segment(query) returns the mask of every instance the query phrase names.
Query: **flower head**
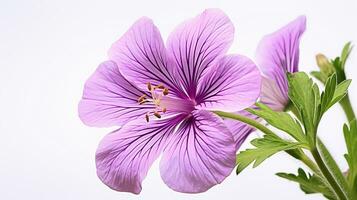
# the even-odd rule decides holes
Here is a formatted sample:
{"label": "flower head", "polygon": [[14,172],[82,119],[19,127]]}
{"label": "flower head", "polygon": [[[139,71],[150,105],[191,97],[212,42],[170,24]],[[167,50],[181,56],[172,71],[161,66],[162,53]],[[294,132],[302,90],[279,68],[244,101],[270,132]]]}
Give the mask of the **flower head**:
{"label": "flower head", "polygon": [[211,9],[179,26],[170,36],[165,47],[158,30],[150,19],[140,18],[109,50],[109,61],[102,63],[91,77],[86,82],[82,99],[79,104],[79,116],[86,125],[102,127],[120,125],[123,126],[104,137],[100,144],[96,153],[97,176],[107,185],[114,190],[131,192],[137,194],[141,192],[141,183],[153,162],[161,154],[160,170],[163,181],[173,190],[190,193],[202,192],[219,183],[230,174],[235,165],[235,155],[237,148],[244,138],[233,136],[230,130],[219,117],[208,111],[219,110],[232,112],[241,110],[252,105],[259,96],[261,79],[259,70],[250,59],[239,55],[224,56],[233,39],[234,28],[227,16],[219,10]]}
{"label": "flower head", "polygon": [[306,20],[305,16],[301,16],[296,19],[272,34],[266,35],[259,43],[256,54],[256,61],[258,66],[262,72],[263,76],[261,96],[261,101],[269,106],[274,110],[281,111],[285,109],[289,102],[288,93],[288,88],[287,73],[293,73],[298,71],[299,59],[299,47],[300,39],[306,28]]}

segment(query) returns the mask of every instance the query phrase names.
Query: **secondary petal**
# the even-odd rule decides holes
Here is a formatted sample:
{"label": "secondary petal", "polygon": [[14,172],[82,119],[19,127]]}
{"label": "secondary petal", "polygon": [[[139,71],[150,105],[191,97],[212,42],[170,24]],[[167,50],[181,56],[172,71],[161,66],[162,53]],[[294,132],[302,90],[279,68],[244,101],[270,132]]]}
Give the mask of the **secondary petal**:
{"label": "secondary petal", "polygon": [[[305,16],[301,16],[296,19],[277,31],[271,34],[265,36],[260,42],[257,49],[256,55],[256,59],[258,66],[269,81],[270,78],[274,82],[272,86],[270,82],[262,84],[268,87],[263,87],[263,89],[267,88],[268,92],[264,92],[261,98],[262,102],[269,101],[268,99],[274,99],[273,95],[275,95],[269,91],[279,91],[282,97],[288,101],[288,97],[287,95],[288,89],[288,85],[286,75],[287,71],[291,73],[298,71],[299,53],[299,47],[300,39],[305,30],[306,26],[306,20]],[[284,107],[287,105],[278,105],[278,101],[274,107]],[[276,89],[272,88],[276,86]]]}
{"label": "secondary petal", "polygon": [[224,56],[217,62],[215,66],[211,68],[199,85],[199,88],[196,100],[199,108],[203,108],[209,110],[219,110],[229,112],[233,112],[241,110],[250,106],[256,102],[260,94],[261,82],[261,76],[259,71],[255,64],[248,58],[240,55]]}
{"label": "secondary petal", "polygon": [[117,41],[113,44],[108,53],[110,59],[115,61],[119,65],[120,70],[127,79],[142,88],[146,87],[147,82],[155,85],[164,85],[179,96],[184,95],[175,79],[175,75],[173,70],[174,66],[173,61],[169,59],[159,31],[152,21],[152,20],[144,17],[135,22],[129,30]]}
{"label": "secondary petal", "polygon": [[194,98],[196,93],[197,83],[207,69],[212,66],[216,58],[226,52],[233,40],[234,34],[234,27],[229,18],[221,11],[217,9],[208,9],[195,18],[187,21],[176,28],[176,30],[171,33],[167,43],[168,50],[174,59],[178,67],[178,75],[179,75],[183,86],[190,97]]}
{"label": "secondary petal", "polygon": [[141,190],[141,182],[145,177],[150,166],[154,162],[161,152],[164,145],[166,145],[166,141],[168,137],[173,131],[176,126],[181,119],[180,117],[175,117],[164,120],[152,121],[146,123],[143,119],[139,119],[129,122],[120,129],[105,136],[99,145],[96,154],[96,158],[97,174],[101,181],[114,190],[139,194]]}
{"label": "secondary petal", "polygon": [[235,165],[235,144],[232,135],[221,119],[212,113],[202,110],[196,110],[180,124],[179,128],[171,138],[169,143],[164,149],[162,159],[160,163],[160,167],[161,175],[165,183],[171,188],[176,191],[188,193],[197,193],[206,191],[213,186],[222,182],[231,172]]}
{"label": "secondary petal", "polygon": [[286,87],[279,87],[278,83],[272,79],[269,78],[265,76],[263,76],[262,83],[261,96],[260,101],[269,106],[272,109],[276,111],[283,111],[288,104],[289,102],[288,94],[288,90],[282,89]]}
{"label": "secondary petal", "polygon": [[80,119],[86,124],[90,126],[96,126],[100,127],[122,125],[128,121],[140,117],[144,119],[146,114],[149,110],[153,110],[154,106],[152,105],[138,105],[138,98],[145,94],[146,94],[124,78],[119,71],[118,66],[112,61],[106,61],[99,65],[99,66],[92,76],[86,81],[84,88],[83,96],[79,104],[78,110]]}

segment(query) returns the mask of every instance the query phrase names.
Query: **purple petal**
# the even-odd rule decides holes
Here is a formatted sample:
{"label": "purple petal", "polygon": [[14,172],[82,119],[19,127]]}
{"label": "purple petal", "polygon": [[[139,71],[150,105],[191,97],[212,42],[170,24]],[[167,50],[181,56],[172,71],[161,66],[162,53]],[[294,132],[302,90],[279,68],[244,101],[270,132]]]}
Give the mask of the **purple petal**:
{"label": "purple petal", "polygon": [[140,193],[141,189],[141,182],[145,177],[151,165],[161,153],[162,149],[166,143],[168,136],[173,133],[173,131],[177,124],[182,118],[177,117],[156,121],[144,122],[144,119],[138,119],[128,123],[118,130],[105,136],[99,145],[96,154],[96,158],[97,174],[101,181],[111,188],[118,191],[129,192],[136,194]]}
{"label": "purple petal", "polygon": [[90,126],[96,126],[101,127],[117,125],[122,125],[128,121],[140,117],[145,118],[145,114],[150,110],[153,110],[153,106],[138,105],[138,98],[144,94],[143,92],[130,83],[121,75],[117,66],[113,61],[106,61],[101,64],[94,73],[87,81],[84,87],[83,96],[79,104],[78,110],[80,119],[86,124]]}
{"label": "purple petal", "polygon": [[200,84],[198,94],[196,100],[199,105],[196,107],[198,107],[210,110],[219,110],[229,112],[233,112],[241,110],[250,106],[255,103],[260,94],[261,80],[261,76],[259,71],[255,64],[251,60],[246,57],[238,55],[226,56],[221,58],[214,67],[211,68]]}
{"label": "purple petal", "polygon": [[175,63],[167,57],[166,49],[164,45],[159,31],[150,19],[146,18],[141,18],[116,42],[114,43],[109,51],[109,57],[118,64],[120,70],[127,79],[142,88],[146,88],[146,84],[150,82],[151,84],[156,85],[162,84],[178,95],[184,95],[178,86],[180,85],[176,82],[174,73]]}
{"label": "purple petal", "polygon": [[164,151],[160,166],[161,175],[165,183],[171,188],[176,191],[188,193],[197,193],[206,191],[213,186],[222,182],[231,172],[235,165],[235,144],[232,135],[221,119],[217,116],[207,111],[201,110],[197,110],[192,113],[192,116],[185,119],[181,124],[177,131],[170,140]]}
{"label": "purple petal", "polygon": [[[234,138],[236,150],[237,151],[246,139],[250,134],[251,132],[255,131],[255,129],[248,125],[242,122],[235,120],[230,119],[226,118],[228,119],[224,119],[224,122],[232,134]],[[256,120],[259,118],[254,115],[244,110],[237,112],[237,114],[242,115]]]}
{"label": "purple petal", "polygon": [[195,18],[187,21],[176,28],[176,30],[171,33],[167,43],[168,49],[177,64],[180,78],[183,86],[190,97],[194,98],[199,80],[207,69],[212,66],[217,56],[224,54],[227,50],[233,40],[234,32],[234,26],[226,15],[221,11],[217,9],[208,9]]}
{"label": "purple petal", "polygon": [[279,111],[283,111],[288,104],[289,102],[288,94],[288,90],[286,89],[287,90],[281,89],[284,87],[279,87],[276,81],[265,76],[263,76],[262,82],[261,97],[260,99],[262,103],[263,103],[269,106],[272,110]]}
{"label": "purple petal", "polygon": [[[269,101],[280,100],[277,102],[273,103],[272,107],[285,107],[287,104],[281,105],[282,102],[286,103],[288,100],[288,85],[286,75],[287,71],[292,73],[298,71],[299,53],[299,47],[300,39],[306,28],[306,20],[305,16],[301,16],[279,30],[263,38],[257,48],[256,59],[258,65],[267,79],[265,80],[271,79],[275,84],[270,81],[263,83],[263,93],[260,100],[264,103],[272,103]],[[278,97],[274,96],[276,92],[282,93]],[[284,102],[281,98],[285,99]]]}

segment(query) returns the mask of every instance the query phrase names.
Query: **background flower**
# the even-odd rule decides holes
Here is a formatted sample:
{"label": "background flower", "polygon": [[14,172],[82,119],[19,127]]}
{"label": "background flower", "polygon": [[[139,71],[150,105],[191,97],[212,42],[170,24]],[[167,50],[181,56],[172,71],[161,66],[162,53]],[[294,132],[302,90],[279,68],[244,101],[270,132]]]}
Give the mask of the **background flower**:
{"label": "background flower", "polygon": [[288,88],[287,73],[293,73],[298,71],[299,59],[299,49],[300,39],[306,28],[306,20],[305,16],[301,16],[296,19],[272,34],[266,35],[260,42],[257,48],[256,55],[256,62],[263,75],[261,98],[261,102],[269,106],[274,110],[281,111],[285,109],[289,102],[288,93]]}

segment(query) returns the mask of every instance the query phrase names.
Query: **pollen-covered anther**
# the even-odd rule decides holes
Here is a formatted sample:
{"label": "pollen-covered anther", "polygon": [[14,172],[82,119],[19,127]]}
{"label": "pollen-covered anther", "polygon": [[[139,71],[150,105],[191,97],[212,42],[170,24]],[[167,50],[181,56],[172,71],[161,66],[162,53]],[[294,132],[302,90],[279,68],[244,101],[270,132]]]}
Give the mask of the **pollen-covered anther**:
{"label": "pollen-covered anther", "polygon": [[168,88],[164,88],[163,91],[163,95],[165,95],[165,96],[169,94],[169,92]]}
{"label": "pollen-covered anther", "polygon": [[145,116],[147,122],[149,122],[149,115],[148,112]]}
{"label": "pollen-covered anther", "polygon": [[165,113],[166,113],[167,109],[164,107],[163,109],[162,107],[162,112]]}
{"label": "pollen-covered anther", "polygon": [[139,104],[142,104],[144,101],[145,103],[146,97],[145,93],[144,95],[140,96],[138,99]]}
{"label": "pollen-covered anther", "polygon": [[161,114],[160,116],[159,112],[155,111],[154,114],[155,117],[160,118],[161,118]]}
{"label": "pollen-covered anther", "polygon": [[147,86],[148,91],[151,91],[152,90],[152,86],[150,82],[149,83],[148,81]]}
{"label": "pollen-covered anther", "polygon": [[160,89],[165,89],[165,87],[164,86],[160,84],[161,85],[156,86],[155,89],[157,88]]}

